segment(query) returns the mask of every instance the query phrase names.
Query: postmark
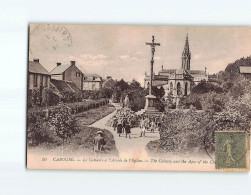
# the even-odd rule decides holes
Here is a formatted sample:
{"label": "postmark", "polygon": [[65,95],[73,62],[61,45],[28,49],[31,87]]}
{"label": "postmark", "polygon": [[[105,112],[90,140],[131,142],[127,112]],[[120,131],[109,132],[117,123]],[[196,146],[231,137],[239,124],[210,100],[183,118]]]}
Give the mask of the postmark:
{"label": "postmark", "polygon": [[41,24],[33,25],[33,23],[30,27],[30,32],[31,30],[30,37],[30,53],[34,53],[38,51],[47,51],[51,52],[56,51],[58,50],[72,47],[72,38],[71,34],[68,29],[64,25],[54,24]]}
{"label": "postmark", "polygon": [[215,134],[215,168],[218,169],[246,169],[247,167],[247,144],[246,133],[243,131],[216,131]]}

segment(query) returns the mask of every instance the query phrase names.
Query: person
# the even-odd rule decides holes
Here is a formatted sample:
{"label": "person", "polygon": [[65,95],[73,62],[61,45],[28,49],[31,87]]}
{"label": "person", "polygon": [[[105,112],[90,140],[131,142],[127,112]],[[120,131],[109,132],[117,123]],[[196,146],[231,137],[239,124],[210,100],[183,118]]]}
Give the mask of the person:
{"label": "person", "polygon": [[128,134],[130,139],[131,127],[131,126],[130,122],[126,122],[125,127],[125,129],[126,139]]}
{"label": "person", "polygon": [[103,132],[102,131],[98,131],[97,134],[96,138],[95,136],[93,143],[94,141],[94,149],[93,147],[94,152],[97,157],[100,157],[101,154],[104,150],[104,146],[106,143],[103,136]]}
{"label": "person", "polygon": [[145,138],[145,128],[144,124],[146,119],[142,116],[141,120],[140,121],[140,126],[141,132],[140,137],[144,136]]}
{"label": "person", "polygon": [[112,125],[114,129],[115,132],[118,122],[116,117],[114,117],[113,124]]}
{"label": "person", "polygon": [[127,122],[127,119],[124,117],[126,116],[123,117],[122,126],[122,133],[126,132],[125,131],[125,127]]}
{"label": "person", "polygon": [[154,121],[155,120],[151,120],[150,125],[150,129],[153,134],[154,132],[155,128],[156,130],[156,125]]}
{"label": "person", "polygon": [[144,121],[144,126],[145,130],[148,130],[150,125],[150,119],[147,117],[149,116],[147,116]]}
{"label": "person", "polygon": [[118,122],[117,127],[117,132],[119,135],[120,138],[120,134],[122,133],[122,127],[123,129],[122,125],[122,121],[121,118]]}

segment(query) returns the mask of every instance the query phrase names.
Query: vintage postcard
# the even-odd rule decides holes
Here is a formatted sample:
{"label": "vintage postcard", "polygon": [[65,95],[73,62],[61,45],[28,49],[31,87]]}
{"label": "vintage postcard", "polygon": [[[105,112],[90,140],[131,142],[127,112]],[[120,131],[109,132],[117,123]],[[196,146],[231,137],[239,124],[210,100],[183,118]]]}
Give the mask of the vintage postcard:
{"label": "vintage postcard", "polygon": [[108,170],[201,171],[249,171],[250,167],[251,86],[251,27],[163,26],[115,25],[38,24],[29,24],[29,56],[27,78],[27,169],[63,169]]}

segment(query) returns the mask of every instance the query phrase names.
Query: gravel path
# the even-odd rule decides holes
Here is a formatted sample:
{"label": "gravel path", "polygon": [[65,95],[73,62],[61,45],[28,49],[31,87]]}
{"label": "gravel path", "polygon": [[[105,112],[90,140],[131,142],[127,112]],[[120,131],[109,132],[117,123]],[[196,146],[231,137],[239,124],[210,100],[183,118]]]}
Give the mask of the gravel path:
{"label": "gravel path", "polygon": [[[145,149],[146,146],[150,141],[159,139],[159,132],[152,133],[148,132],[146,132],[146,136],[144,137],[140,137],[140,128],[132,128],[131,131],[131,138],[125,138],[125,136],[123,133],[120,138],[119,135],[114,131],[112,127],[109,127],[105,125],[108,120],[117,112],[115,110],[114,112],[96,122],[90,126],[108,130],[113,134],[117,149],[119,153],[120,158],[129,158],[140,159],[147,158],[147,153]],[[114,104],[114,105],[118,110],[119,106],[120,105]]]}

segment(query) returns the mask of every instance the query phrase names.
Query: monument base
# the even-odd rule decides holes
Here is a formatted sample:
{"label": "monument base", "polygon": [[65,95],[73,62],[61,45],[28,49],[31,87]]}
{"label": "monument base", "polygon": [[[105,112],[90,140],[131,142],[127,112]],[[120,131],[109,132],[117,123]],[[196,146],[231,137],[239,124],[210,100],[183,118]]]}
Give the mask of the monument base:
{"label": "monument base", "polygon": [[153,95],[147,95],[146,98],[145,112],[143,113],[146,115],[159,115],[162,113],[157,109],[155,107],[155,103],[156,97]]}

